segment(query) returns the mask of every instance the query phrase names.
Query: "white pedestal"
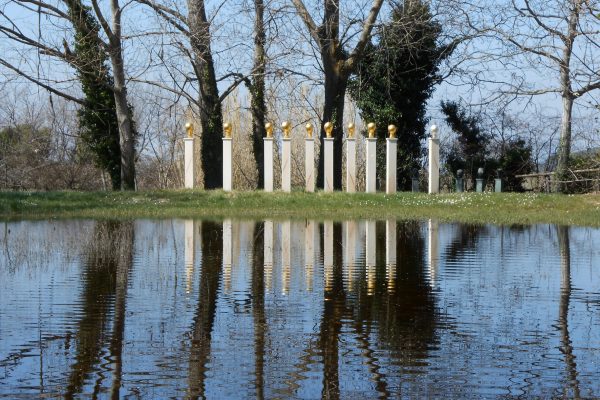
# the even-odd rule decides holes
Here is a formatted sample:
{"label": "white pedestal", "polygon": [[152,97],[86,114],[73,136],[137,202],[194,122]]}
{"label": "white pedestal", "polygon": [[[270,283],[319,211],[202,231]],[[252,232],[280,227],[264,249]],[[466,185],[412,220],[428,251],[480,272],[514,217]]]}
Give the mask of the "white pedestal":
{"label": "white pedestal", "polygon": [[356,265],[356,252],[359,245],[357,241],[358,225],[357,221],[346,221],[344,224],[344,232],[343,239],[344,259],[343,263],[344,269],[344,286],[346,290],[351,291],[353,290],[353,283],[355,279],[354,273]]}
{"label": "white pedestal", "polygon": [[282,170],[281,181],[281,188],[283,192],[291,192],[291,138],[282,138],[282,155],[281,166]]}
{"label": "white pedestal", "polygon": [[434,139],[430,138],[428,141],[429,149],[429,156],[428,193],[431,194],[435,193],[439,193],[439,139]]}
{"label": "white pedestal", "polygon": [[315,154],[314,145],[314,138],[306,138],[305,141],[305,190],[308,192],[314,192],[315,188],[315,173],[314,152]]}
{"label": "white pedestal", "polygon": [[186,189],[190,189],[194,187],[194,146],[195,138],[184,138],[184,186]]}
{"label": "white pedestal", "polygon": [[366,193],[376,193],[376,150],[377,138],[367,138],[366,141]]}
{"label": "white pedestal", "polygon": [[264,138],[264,192],[273,192],[273,151],[274,145],[273,138]]}
{"label": "white pedestal", "polygon": [[334,142],[334,138],[324,138],[324,179],[324,192],[331,192],[334,190],[333,173],[333,157],[334,155],[333,150]]}
{"label": "white pedestal", "polygon": [[222,222],[223,236],[222,248],[223,256],[223,277],[224,289],[225,293],[229,293],[231,291],[232,273],[233,251],[233,231],[232,220],[227,219]]}
{"label": "white pedestal", "polygon": [[348,138],[346,141],[346,191],[349,193],[354,193],[356,190],[356,139],[352,138]]}
{"label": "white pedestal", "polygon": [[232,158],[233,157],[232,150],[232,138],[223,138],[223,191],[232,191]]}
{"label": "white pedestal", "polygon": [[396,181],[397,167],[396,169],[397,161],[397,138],[387,138],[386,141],[386,193],[391,194],[396,193],[397,189]]}
{"label": "white pedestal", "polygon": [[388,219],[386,222],[386,274],[387,288],[390,293],[395,290],[396,275],[397,251],[397,238],[396,227],[397,225],[396,220]]}

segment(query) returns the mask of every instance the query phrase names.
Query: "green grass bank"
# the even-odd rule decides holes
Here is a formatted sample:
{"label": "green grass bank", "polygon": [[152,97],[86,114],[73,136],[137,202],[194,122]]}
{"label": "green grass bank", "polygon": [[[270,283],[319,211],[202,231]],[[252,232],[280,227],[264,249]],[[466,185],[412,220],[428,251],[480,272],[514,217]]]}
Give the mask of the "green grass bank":
{"label": "green grass bank", "polygon": [[459,193],[432,195],[421,193],[399,193],[395,195],[357,193],[312,193],[296,192],[292,193],[236,192],[189,190],[160,191],[119,192],[0,192],[0,218],[4,220],[64,218],[124,219],[141,218],[248,218],[263,219],[306,218],[339,220],[366,218],[383,219],[393,217],[400,219],[422,219],[433,218],[442,221],[455,221],[476,223],[517,224],[549,223],[600,227],[600,194],[577,195],[497,193]]}

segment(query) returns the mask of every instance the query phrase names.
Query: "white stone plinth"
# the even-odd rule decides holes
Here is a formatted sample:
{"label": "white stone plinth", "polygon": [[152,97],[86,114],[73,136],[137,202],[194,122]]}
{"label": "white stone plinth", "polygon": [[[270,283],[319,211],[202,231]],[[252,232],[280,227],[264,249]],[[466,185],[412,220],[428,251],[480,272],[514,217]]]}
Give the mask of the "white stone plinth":
{"label": "white stone plinth", "polygon": [[184,186],[186,189],[190,189],[194,187],[194,178],[195,180],[194,171],[194,148],[195,138],[184,138]]}
{"label": "white stone plinth", "polygon": [[186,284],[186,293],[188,294],[192,291],[193,287],[194,270],[195,250],[195,224],[193,220],[184,220],[184,236],[185,240],[184,251],[185,268]]}
{"label": "white stone plinth", "polygon": [[232,220],[227,219],[222,222],[223,238],[222,246],[223,274],[223,281],[224,291],[228,294],[231,290],[232,274],[233,252],[233,229]]}
{"label": "white stone plinth", "polygon": [[435,193],[439,193],[439,139],[430,138],[428,141],[429,149],[429,156],[428,187],[428,193],[431,194]]}
{"label": "white stone plinth", "polygon": [[346,141],[346,191],[349,193],[354,193],[356,190],[356,139],[352,138],[348,138]]}
{"label": "white stone plinth", "polygon": [[436,281],[438,265],[439,255],[439,225],[437,221],[430,219],[428,223],[428,258],[430,281],[431,286],[434,286]]}
{"label": "white stone plinth", "polygon": [[282,294],[286,295],[289,294],[291,271],[291,222],[289,220],[281,223],[281,254],[282,260],[281,267],[281,282]]}
{"label": "white stone plinth", "polygon": [[314,246],[315,242],[315,233],[316,223],[312,220],[307,220],[305,228],[305,282],[307,291],[312,291],[312,287],[314,268],[315,256],[314,258],[315,250]]}
{"label": "white stone plinth", "polygon": [[305,190],[308,192],[314,192],[315,188],[315,173],[314,152],[315,154],[314,145],[314,138],[306,138],[305,141]]}
{"label": "white stone plinth", "polygon": [[233,156],[232,139],[230,138],[223,138],[223,191],[232,191],[232,160]]}
{"label": "white stone plinth", "polygon": [[333,286],[333,247],[334,237],[333,221],[324,221],[323,239],[324,253],[323,259],[324,265],[324,272],[325,290],[331,290]]}
{"label": "white stone plinth", "polygon": [[334,138],[324,138],[324,188],[323,188],[325,192],[332,192],[334,189],[333,175],[334,177],[333,168],[334,163],[333,160],[334,154],[333,150],[334,142]]}
{"label": "white stone plinth", "polygon": [[282,155],[281,166],[282,170],[281,181],[281,187],[282,191],[287,192],[291,191],[291,138],[282,138]]}
{"label": "white stone plinth", "polygon": [[396,193],[396,180],[397,150],[397,138],[387,138],[386,141],[386,193],[391,194]]}
{"label": "white stone plinth", "polygon": [[366,141],[366,193],[376,193],[376,150],[377,138],[367,138]]}
{"label": "white stone plinth", "polygon": [[273,138],[264,138],[264,192],[273,192],[273,153],[274,143]]}

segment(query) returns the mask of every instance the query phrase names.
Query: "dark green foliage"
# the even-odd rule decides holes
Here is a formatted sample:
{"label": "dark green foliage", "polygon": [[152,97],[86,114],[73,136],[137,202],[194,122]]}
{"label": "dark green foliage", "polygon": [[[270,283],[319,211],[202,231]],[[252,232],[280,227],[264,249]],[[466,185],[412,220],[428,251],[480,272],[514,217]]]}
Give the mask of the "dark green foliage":
{"label": "dark green foliage", "polygon": [[101,46],[99,38],[99,26],[88,6],[84,6],[81,0],[64,0],[68,7],[71,20],[75,30],[75,42],[71,62],[76,68],[85,98],[85,103],[78,112],[81,138],[94,156],[95,163],[110,175],[113,189],[118,190],[121,186],[121,160],[120,137],[116,112],[114,94],[112,90],[113,80],[107,65],[107,54]]}
{"label": "dark green foliage", "polygon": [[398,149],[397,166],[398,188],[407,190],[411,187],[410,170],[418,165],[423,153],[421,143],[426,135],[426,104],[432,93],[434,85],[440,81],[438,70],[439,64],[450,52],[450,47],[438,45],[441,26],[433,21],[428,5],[419,1],[408,1],[403,5],[395,5],[389,22],[383,24],[375,36],[375,42],[368,45],[363,59],[357,68],[357,76],[349,82],[349,92],[360,108],[362,117],[365,121],[377,123],[378,151],[378,176],[381,180],[385,173],[385,148],[384,141],[387,135],[387,125],[392,124],[397,125]]}
{"label": "dark green foliage", "polygon": [[446,121],[453,131],[458,135],[446,157],[446,168],[454,175],[458,169],[464,169],[465,177],[475,180],[478,168],[484,168],[484,178],[487,182],[495,178],[497,169],[502,169],[505,191],[523,191],[521,180],[514,175],[526,174],[532,171],[533,167],[531,156],[531,147],[522,139],[518,138],[509,140],[495,146],[491,140],[491,135],[483,131],[481,119],[477,116],[469,115],[467,111],[455,102],[441,102],[442,110],[446,117]]}

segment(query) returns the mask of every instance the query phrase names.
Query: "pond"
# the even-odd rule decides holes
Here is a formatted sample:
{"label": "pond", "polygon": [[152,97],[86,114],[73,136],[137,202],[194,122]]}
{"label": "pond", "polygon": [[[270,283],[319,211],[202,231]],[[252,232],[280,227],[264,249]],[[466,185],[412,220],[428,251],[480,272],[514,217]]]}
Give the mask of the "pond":
{"label": "pond", "polygon": [[243,221],[157,220],[111,221],[73,220],[4,222],[0,230],[0,397],[207,398],[384,398],[537,396],[548,397],[600,397],[600,229],[543,225],[510,227],[437,223],[433,221]]}

